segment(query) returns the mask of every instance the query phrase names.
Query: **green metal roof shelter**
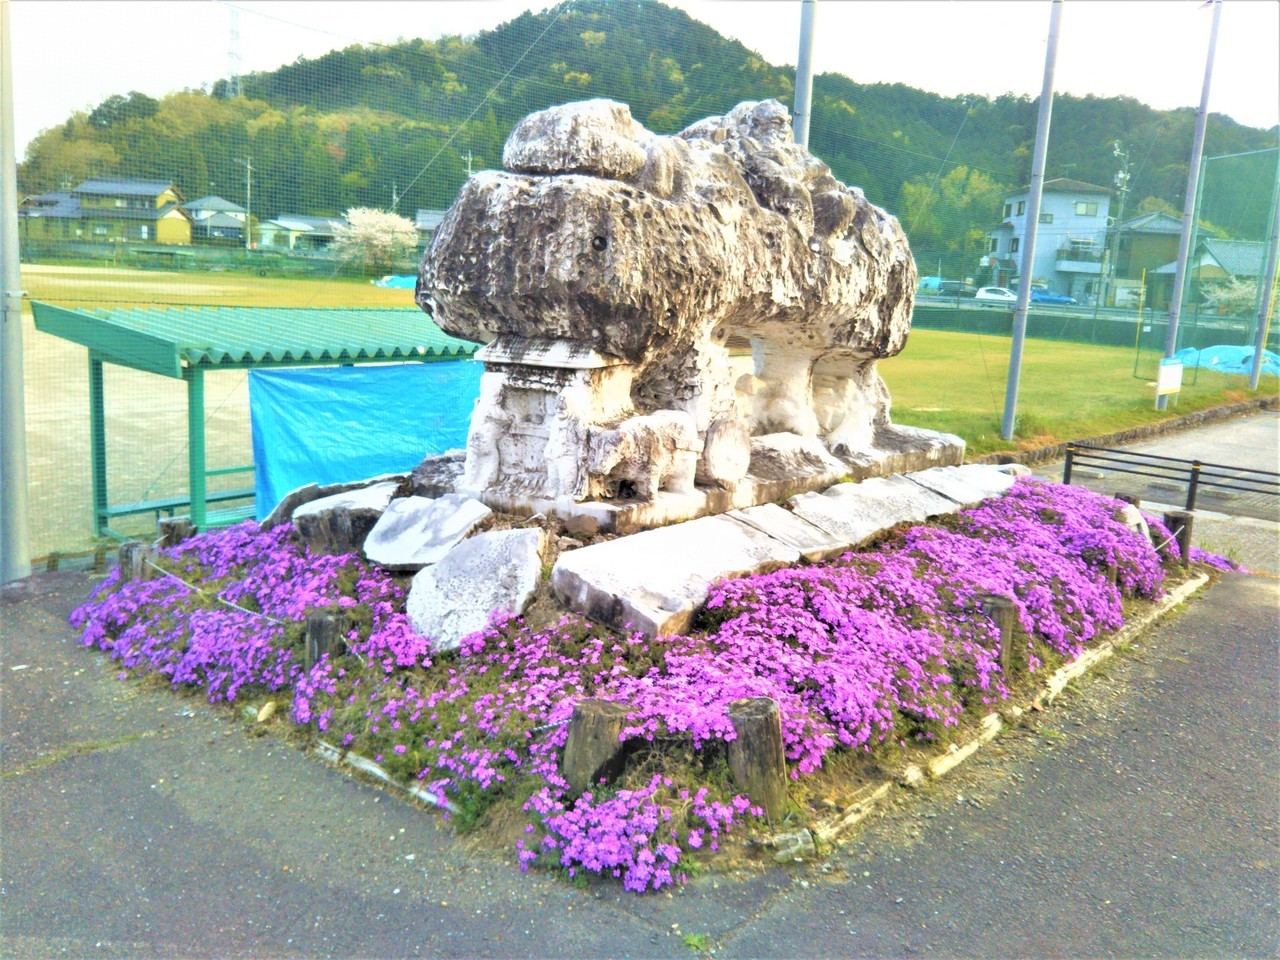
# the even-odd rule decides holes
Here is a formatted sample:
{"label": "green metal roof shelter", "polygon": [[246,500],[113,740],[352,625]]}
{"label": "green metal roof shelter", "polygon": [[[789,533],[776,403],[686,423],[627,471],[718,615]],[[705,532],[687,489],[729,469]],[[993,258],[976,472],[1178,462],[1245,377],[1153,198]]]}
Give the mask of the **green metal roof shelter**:
{"label": "green metal roof shelter", "polygon": [[[399,362],[430,362],[471,358],[480,345],[446,335],[418,308],[322,308],[188,307],[73,310],[38,301],[31,302],[36,329],[88,348],[93,507],[95,535],[117,535],[108,526],[113,517],[150,512],[172,514],[186,506],[197,530],[250,517],[245,509],[209,512],[209,503],[252,499],[253,487],[208,494],[205,481],[212,476],[253,471],[252,465],[208,471],[205,455],[204,374],[208,371],[261,368]],[[111,506],[107,501],[106,427],[102,364],[110,363],[187,382],[189,496]]]}

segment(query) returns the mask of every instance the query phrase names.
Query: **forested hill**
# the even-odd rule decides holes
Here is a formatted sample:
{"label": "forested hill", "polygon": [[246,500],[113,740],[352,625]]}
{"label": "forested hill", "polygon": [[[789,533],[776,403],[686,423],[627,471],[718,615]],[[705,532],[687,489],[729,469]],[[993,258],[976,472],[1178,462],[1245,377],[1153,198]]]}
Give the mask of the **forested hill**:
{"label": "forested hill", "polygon": [[[578,99],[607,97],[628,103],[639,122],[667,134],[743,100],[775,97],[792,106],[794,71],[774,66],[681,11],[647,0],[571,0],[539,15],[527,14],[476,37],[405,41],[391,46],[356,46],[242,78],[242,96],[232,97],[226,80],[209,90],[176,92],[158,100],[139,94],[117,95],[35,138],[19,171],[20,192],[37,193],[94,175],[173,180],[190,199],[212,193],[244,203],[245,170],[236,158],[252,158],[254,215],[338,213],[353,205],[389,207],[396,196],[400,211],[448,206],[469,168],[496,167],[512,123],[536,108]],[[995,219],[1004,189],[1027,182],[1036,116],[1036,101],[1020,96],[948,98],[901,85],[857,84],[842,75],[824,74],[816,79],[810,146],[844,182],[861,186],[871,199],[901,216],[915,244],[951,254],[961,232],[979,230]],[[1157,111],[1129,98],[1058,97],[1055,101],[1048,174],[1109,186],[1117,170],[1112,141],[1120,140],[1133,160],[1129,212],[1167,205],[1180,210],[1195,111]],[[1273,147],[1276,135],[1212,116],[1207,153],[1224,154]],[[1262,235],[1250,218],[1267,217],[1266,202],[1241,206],[1238,222],[1217,225]]]}

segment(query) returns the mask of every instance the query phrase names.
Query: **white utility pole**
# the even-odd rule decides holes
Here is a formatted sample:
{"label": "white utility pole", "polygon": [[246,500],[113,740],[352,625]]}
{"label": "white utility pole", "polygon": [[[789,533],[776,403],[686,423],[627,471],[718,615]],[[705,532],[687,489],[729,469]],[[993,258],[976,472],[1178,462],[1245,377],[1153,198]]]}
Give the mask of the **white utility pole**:
{"label": "white utility pole", "polygon": [[1062,0],[1052,0],[1051,14],[1030,186],[1030,192],[1027,207],[1018,292],[1013,323],[1013,335],[1001,437],[1006,440],[1013,439],[1019,385],[1033,273],[1034,256],[1042,194],[1053,100],[1055,67],[1062,7]]}
{"label": "white utility pole", "polygon": [[14,129],[10,0],[0,0],[0,584],[22,579],[31,573],[28,503],[22,321],[21,314],[22,298],[18,230],[16,176],[16,141]]}
{"label": "white utility pole", "polygon": [[[1176,351],[1177,333],[1186,279],[1188,261],[1191,253],[1190,244],[1195,225],[1198,186],[1208,113],[1213,67],[1222,9],[1222,0],[1213,0],[1213,16],[1200,103],[1197,115],[1184,204],[1183,220],[1165,343],[1164,357],[1169,360]],[[1159,394],[1156,399],[1156,409],[1167,410],[1168,394]]]}
{"label": "white utility pole", "polygon": [[795,144],[808,148],[811,113],[813,71],[812,70],[812,49],[817,0],[802,0],[800,42],[797,64],[795,97],[793,113],[793,132]]}

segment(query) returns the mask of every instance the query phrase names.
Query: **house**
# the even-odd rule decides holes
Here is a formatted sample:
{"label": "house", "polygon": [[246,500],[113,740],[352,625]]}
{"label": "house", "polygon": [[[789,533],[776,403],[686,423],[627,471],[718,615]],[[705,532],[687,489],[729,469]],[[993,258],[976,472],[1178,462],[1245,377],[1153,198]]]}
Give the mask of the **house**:
{"label": "house", "polygon": [[52,192],[26,199],[19,209],[20,234],[26,240],[80,240],[110,242],[143,242],[189,246],[192,240],[192,217],[181,207],[185,198],[171,182],[97,179],[85,181],[73,189]]}
{"label": "house", "polygon": [[425,250],[447,212],[446,210],[417,209],[415,214],[414,223],[418,239],[417,243],[419,250]]}
{"label": "house", "polygon": [[[1197,244],[1188,261],[1184,304],[1200,304],[1203,289],[1221,281],[1232,279],[1257,282],[1265,266],[1266,244],[1260,241],[1203,238]],[[1148,274],[1153,286],[1152,300],[1155,307],[1167,306],[1172,298],[1172,289],[1176,271],[1176,248],[1175,260],[1164,264]]]}
{"label": "house", "polygon": [[[1043,184],[1035,253],[1032,269],[1032,282],[1083,301],[1095,294],[1102,274],[1111,193],[1110,189],[1079,181],[1059,177]],[[1031,192],[1028,187],[1005,197],[999,224],[987,231],[987,266],[997,286],[1013,286],[1018,283],[1023,246],[1026,242],[1027,224],[1026,210]]]}
{"label": "house", "polygon": [[193,220],[193,240],[197,243],[222,244],[243,244],[247,210],[243,207],[218,196],[207,196],[183,205]]}
{"label": "house", "polygon": [[320,217],[286,214],[282,214],[276,218],[261,222],[258,227],[261,248],[283,249],[313,252],[323,250],[333,242],[335,230],[346,222],[341,217]]}

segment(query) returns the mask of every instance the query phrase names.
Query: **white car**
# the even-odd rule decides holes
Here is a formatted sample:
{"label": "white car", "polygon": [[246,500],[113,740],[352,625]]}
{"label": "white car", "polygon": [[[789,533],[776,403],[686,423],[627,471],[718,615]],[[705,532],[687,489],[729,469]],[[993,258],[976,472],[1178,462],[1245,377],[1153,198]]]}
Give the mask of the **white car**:
{"label": "white car", "polygon": [[1013,304],[1017,302],[1017,295],[1008,289],[1000,287],[983,287],[978,290],[975,295],[975,299],[979,301],[997,302]]}

